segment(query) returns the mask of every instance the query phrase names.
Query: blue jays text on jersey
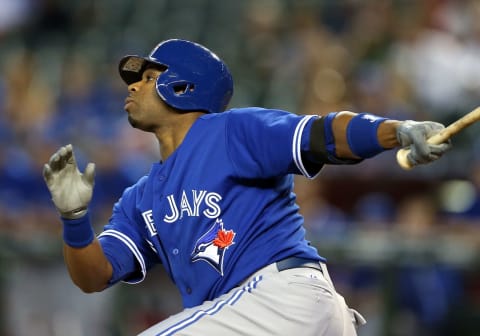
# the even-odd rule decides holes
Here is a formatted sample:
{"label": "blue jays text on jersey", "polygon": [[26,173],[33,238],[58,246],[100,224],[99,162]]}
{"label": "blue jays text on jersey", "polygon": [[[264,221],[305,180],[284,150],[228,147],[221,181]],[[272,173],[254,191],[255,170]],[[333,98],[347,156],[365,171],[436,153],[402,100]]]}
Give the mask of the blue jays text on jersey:
{"label": "blue jays text on jersey", "polygon": [[299,215],[293,192],[293,174],[302,174],[312,179],[319,171],[322,165],[306,162],[302,153],[308,150],[310,125],[317,116],[300,116],[285,111],[256,108],[231,109],[223,113],[202,115],[192,126],[181,145],[164,162],[154,163],[149,174],[127,189],[114,207],[112,217],[98,238],[115,272],[110,284],[120,281],[134,283],[142,281],[149,268],[159,263],[163,265],[180,291],[184,307],[191,307],[224,294],[259,269],[273,262],[292,256],[323,260],[305,238],[303,218]]}
{"label": "blue jays text on jersey", "polygon": [[184,191],[182,191],[181,198],[178,206],[173,195],[166,196],[170,206],[170,214],[165,214],[163,220],[168,223],[172,223],[176,221],[184,215],[197,217],[200,215],[199,208],[203,203],[208,209],[203,210],[201,214],[209,218],[216,218],[221,214],[221,209],[218,203],[222,197],[218,193],[212,192],[208,192],[205,190],[191,190],[191,194],[190,196]]}

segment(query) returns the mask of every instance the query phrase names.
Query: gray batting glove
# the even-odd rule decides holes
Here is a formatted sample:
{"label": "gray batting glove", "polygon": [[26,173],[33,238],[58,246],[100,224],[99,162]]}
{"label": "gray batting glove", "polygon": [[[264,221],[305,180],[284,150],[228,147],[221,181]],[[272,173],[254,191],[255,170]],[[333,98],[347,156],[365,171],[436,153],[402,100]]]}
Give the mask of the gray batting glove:
{"label": "gray batting glove", "polygon": [[68,145],[60,148],[56,153],[52,155],[48,163],[44,165],[43,173],[44,179],[50,191],[53,202],[63,218],[68,219],[78,219],[86,214],[88,205],[91,200],[94,186],[95,165],[91,163],[88,164],[83,175],[78,169],[74,154],[72,145]]}
{"label": "gray batting glove", "polygon": [[401,123],[397,128],[396,135],[398,140],[402,147],[409,147],[410,151],[407,158],[412,166],[429,163],[438,159],[452,147],[451,141],[436,145],[428,143],[427,139],[438,133],[445,128],[445,126],[436,122],[427,121],[419,122],[408,120]]}

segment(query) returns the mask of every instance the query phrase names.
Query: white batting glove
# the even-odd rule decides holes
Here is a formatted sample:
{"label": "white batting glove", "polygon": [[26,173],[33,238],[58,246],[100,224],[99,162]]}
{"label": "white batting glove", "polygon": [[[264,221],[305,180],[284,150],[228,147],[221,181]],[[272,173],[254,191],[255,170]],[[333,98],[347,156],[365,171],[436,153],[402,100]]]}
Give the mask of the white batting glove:
{"label": "white batting glove", "polygon": [[68,219],[78,219],[86,214],[88,205],[91,200],[94,186],[95,165],[91,163],[88,164],[83,175],[78,169],[74,154],[72,145],[68,145],[60,148],[56,153],[52,155],[48,163],[44,165],[43,173],[44,179],[50,191],[52,198],[54,204],[63,218]]}
{"label": "white batting glove", "polygon": [[452,147],[450,140],[447,142],[437,145],[431,144],[427,142],[427,139],[438,133],[445,128],[445,126],[436,122],[427,121],[419,122],[408,120],[403,122],[397,127],[397,131],[396,133],[397,139],[402,147],[409,147],[410,151],[407,158],[412,166],[429,163],[438,159]]}

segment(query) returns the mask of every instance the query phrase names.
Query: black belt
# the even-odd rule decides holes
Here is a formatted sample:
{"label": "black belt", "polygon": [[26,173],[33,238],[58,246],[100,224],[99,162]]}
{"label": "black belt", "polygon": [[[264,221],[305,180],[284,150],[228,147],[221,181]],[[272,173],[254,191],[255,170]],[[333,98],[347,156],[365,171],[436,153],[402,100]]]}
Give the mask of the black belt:
{"label": "black belt", "polygon": [[296,268],[311,268],[322,271],[320,264],[320,262],[312,259],[307,259],[295,257],[290,257],[277,262],[276,261],[276,265],[279,272],[289,269]]}

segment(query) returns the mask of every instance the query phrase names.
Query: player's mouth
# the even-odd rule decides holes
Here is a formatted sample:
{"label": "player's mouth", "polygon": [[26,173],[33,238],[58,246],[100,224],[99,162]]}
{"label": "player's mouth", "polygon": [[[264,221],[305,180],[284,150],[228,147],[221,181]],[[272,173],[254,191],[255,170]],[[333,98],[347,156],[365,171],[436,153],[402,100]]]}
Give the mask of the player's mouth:
{"label": "player's mouth", "polygon": [[128,106],[129,105],[134,102],[133,98],[129,96],[125,99],[125,103],[124,108],[126,111]]}

